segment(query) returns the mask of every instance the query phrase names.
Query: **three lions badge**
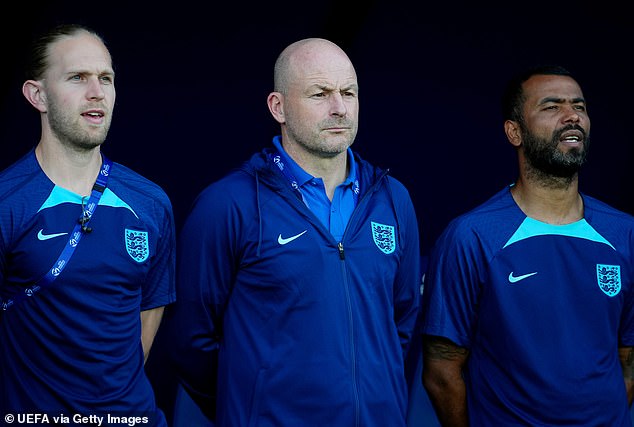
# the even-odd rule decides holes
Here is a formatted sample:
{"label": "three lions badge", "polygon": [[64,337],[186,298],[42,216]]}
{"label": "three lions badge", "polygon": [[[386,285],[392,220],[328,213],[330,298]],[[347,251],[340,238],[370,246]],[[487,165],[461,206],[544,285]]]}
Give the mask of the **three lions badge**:
{"label": "three lions badge", "polygon": [[148,259],[149,253],[149,243],[148,232],[128,229],[126,227],[125,232],[125,244],[127,252],[133,260],[139,263],[143,262]]}
{"label": "three lions badge", "polygon": [[394,252],[396,245],[395,228],[392,226],[382,224],[374,222],[371,222],[372,234],[373,240],[375,244],[380,250],[386,254],[390,254]]}
{"label": "three lions badge", "polygon": [[620,292],[621,288],[620,266],[614,265],[597,264],[596,266],[598,286],[607,295],[611,297],[616,295]]}

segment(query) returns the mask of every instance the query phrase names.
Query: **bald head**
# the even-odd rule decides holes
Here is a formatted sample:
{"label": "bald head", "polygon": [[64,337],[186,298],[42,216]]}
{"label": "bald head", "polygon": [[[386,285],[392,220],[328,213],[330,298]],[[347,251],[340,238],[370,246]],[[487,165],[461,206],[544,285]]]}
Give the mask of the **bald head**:
{"label": "bald head", "polygon": [[356,72],[347,54],[337,45],[327,40],[319,38],[308,38],[292,43],[281,52],[275,64],[274,89],[267,97],[267,105],[273,117],[281,126],[282,147],[304,169],[315,176],[323,176],[325,170],[337,169],[339,178],[345,177],[347,158],[347,150],[353,143],[358,129],[359,91]]}
{"label": "bald head", "polygon": [[328,40],[320,38],[308,38],[292,43],[281,52],[276,61],[274,71],[274,91],[286,94],[288,90],[289,83],[305,77],[317,72],[325,67],[349,67],[352,74],[356,76],[353,65],[345,52],[336,44]]}

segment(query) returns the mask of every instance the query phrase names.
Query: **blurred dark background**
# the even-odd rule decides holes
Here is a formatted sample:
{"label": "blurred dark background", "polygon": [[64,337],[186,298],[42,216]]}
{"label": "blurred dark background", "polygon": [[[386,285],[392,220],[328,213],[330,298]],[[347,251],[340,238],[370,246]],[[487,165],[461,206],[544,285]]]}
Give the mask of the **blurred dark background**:
{"label": "blurred dark background", "polygon": [[631,188],[634,137],[629,109],[634,97],[631,62],[634,26],[622,3],[553,1],[506,2],[493,5],[486,2],[364,1],[334,1],[308,2],[282,0],[273,2],[168,2],[164,5],[140,2],[49,2],[16,4],[14,12],[2,10],[0,41],[2,60],[0,86],[0,169],[4,169],[34,146],[39,138],[39,116],[21,95],[23,53],[33,34],[57,22],[79,22],[92,27],[104,36],[113,56],[116,73],[117,100],[110,134],[103,148],[111,159],[129,166],[162,186],[172,201],[178,229],[196,196],[203,188],[268,144],[280,128],[267,111],[266,98],[272,87],[272,68],[277,55],[287,44],[304,37],[325,37],[339,44],[351,57],[360,80],[360,129],[353,148],[365,158],[387,169],[410,189],[419,218],[423,254],[428,253],[438,235],[453,217],[473,207],[516,178],[516,157],[503,132],[499,100],[504,83],[511,73],[533,63],[558,63],[569,68],[582,84],[592,122],[592,144],[589,160],[580,177],[581,190],[623,210],[634,214],[634,200]]}

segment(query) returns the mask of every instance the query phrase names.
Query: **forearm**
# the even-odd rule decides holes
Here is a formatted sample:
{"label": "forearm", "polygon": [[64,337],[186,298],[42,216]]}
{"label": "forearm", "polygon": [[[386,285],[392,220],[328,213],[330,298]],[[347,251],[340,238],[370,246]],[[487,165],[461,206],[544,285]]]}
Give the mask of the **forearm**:
{"label": "forearm", "polygon": [[429,379],[424,376],[423,383],[441,426],[446,427],[464,427],[468,426],[468,421],[466,401],[466,395],[464,383],[437,383]]}
{"label": "forearm", "polygon": [[446,427],[468,427],[468,415],[466,395],[466,386],[462,374],[462,368],[468,355],[468,350],[457,346],[449,341],[437,337],[432,339],[425,339],[423,353],[424,357],[423,368],[423,385],[427,392],[441,426]]}
{"label": "forearm", "polygon": [[634,347],[619,347],[619,356],[622,368],[626,391],[627,395],[628,403],[631,406],[634,399]]}
{"label": "forearm", "polygon": [[141,339],[144,355],[144,362],[147,361],[151,347],[159,327],[163,315],[164,307],[158,307],[153,309],[147,310],[141,312],[141,327],[142,331],[141,335]]}

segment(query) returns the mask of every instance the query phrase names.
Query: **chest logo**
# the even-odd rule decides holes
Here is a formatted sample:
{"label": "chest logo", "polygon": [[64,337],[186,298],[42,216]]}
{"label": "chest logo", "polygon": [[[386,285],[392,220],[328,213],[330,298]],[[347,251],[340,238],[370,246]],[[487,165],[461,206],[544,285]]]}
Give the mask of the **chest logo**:
{"label": "chest logo", "polygon": [[517,276],[516,275],[515,277],[513,272],[511,272],[508,277],[509,282],[511,283],[515,283],[534,275],[538,273],[536,272],[530,273]]}
{"label": "chest logo", "polygon": [[375,222],[371,222],[372,235],[374,243],[380,250],[386,254],[390,254],[394,252],[396,246],[395,229],[393,226],[381,224]]}
{"label": "chest logo", "polygon": [[66,232],[48,234],[45,234],[43,229],[40,229],[37,235],[38,240],[43,241],[69,234]]}
{"label": "chest logo", "polygon": [[611,265],[597,264],[596,266],[598,286],[604,293],[610,297],[617,295],[621,289],[621,284],[620,265]]}
{"label": "chest logo", "polygon": [[125,244],[127,252],[133,260],[139,263],[143,262],[148,259],[149,253],[149,245],[148,232],[135,230],[125,229]]}
{"label": "chest logo", "polygon": [[278,242],[280,245],[284,245],[287,244],[300,237],[308,231],[306,230],[304,230],[304,231],[300,233],[293,236],[287,238],[283,238],[281,234],[279,234],[278,238]]}

